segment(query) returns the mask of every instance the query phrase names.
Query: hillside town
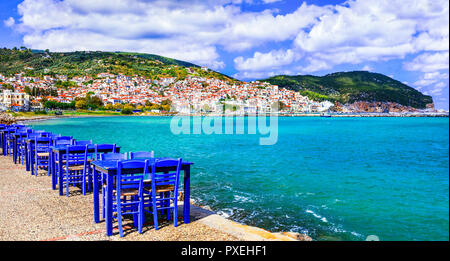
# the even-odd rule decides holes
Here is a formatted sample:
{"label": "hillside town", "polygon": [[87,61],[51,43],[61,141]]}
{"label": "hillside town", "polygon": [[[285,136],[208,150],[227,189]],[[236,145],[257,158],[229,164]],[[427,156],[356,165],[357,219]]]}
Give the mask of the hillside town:
{"label": "hillside town", "polygon": [[[129,104],[135,107],[147,104],[160,104],[167,99],[171,101],[171,111],[183,114],[200,113],[219,114],[228,113],[238,115],[246,114],[267,113],[273,112],[276,107],[277,111],[288,112],[324,112],[329,110],[334,104],[328,101],[317,102],[301,95],[297,92],[259,81],[230,85],[227,81],[211,78],[205,78],[189,74],[184,80],[178,80],[174,77],[161,78],[154,80],[137,76],[116,75],[108,73],[101,73],[94,77],[74,77],[70,79],[64,75],[37,77],[27,77],[22,74],[17,74],[12,77],[7,77],[0,74],[0,110],[27,111],[44,110],[42,100],[50,100],[62,103],[70,103],[78,98],[83,98],[89,93],[101,99],[104,105]],[[47,94],[52,92],[56,95],[36,95],[32,90],[43,90]],[[57,87],[55,83],[71,81],[70,85]]]}

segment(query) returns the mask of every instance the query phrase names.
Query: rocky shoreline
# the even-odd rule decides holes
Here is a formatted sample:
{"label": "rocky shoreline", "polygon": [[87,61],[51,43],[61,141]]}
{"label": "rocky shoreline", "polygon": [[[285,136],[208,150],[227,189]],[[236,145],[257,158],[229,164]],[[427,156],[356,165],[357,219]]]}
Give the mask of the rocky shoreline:
{"label": "rocky shoreline", "polygon": [[0,124],[6,124],[8,125],[13,124],[17,122],[17,119],[12,116],[12,115],[5,113],[0,113]]}

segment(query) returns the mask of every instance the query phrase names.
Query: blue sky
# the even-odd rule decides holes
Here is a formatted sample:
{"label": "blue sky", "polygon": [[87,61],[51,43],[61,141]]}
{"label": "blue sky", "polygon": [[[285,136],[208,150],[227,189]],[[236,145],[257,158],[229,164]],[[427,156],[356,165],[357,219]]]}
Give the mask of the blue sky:
{"label": "blue sky", "polygon": [[253,80],[279,74],[295,75],[300,74],[322,75],[338,71],[364,70],[382,73],[432,96],[437,108],[448,110],[449,44],[449,0],[351,0],[347,1],[325,0],[296,1],[290,0],[100,0],[13,0],[0,2],[0,47],[24,46],[35,49],[48,49],[54,51],[92,50],[115,51],[132,51],[158,54],[203,65],[242,80]]}

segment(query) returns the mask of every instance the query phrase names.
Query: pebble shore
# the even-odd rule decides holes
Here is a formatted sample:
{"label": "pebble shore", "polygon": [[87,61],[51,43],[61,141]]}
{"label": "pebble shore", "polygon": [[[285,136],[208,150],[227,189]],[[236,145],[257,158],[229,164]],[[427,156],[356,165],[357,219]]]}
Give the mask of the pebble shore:
{"label": "pebble shore", "polygon": [[198,241],[215,240],[235,241],[239,239],[226,233],[211,228],[199,222],[193,216],[193,222],[186,224],[182,224],[174,228],[172,223],[162,225],[158,231],[154,230],[152,222],[147,220],[148,225],[144,225],[144,234],[139,234],[135,228],[129,229],[132,225],[132,219],[124,219],[124,226],[125,236],[121,239],[118,234],[117,222],[114,223],[113,236],[109,237],[105,235],[105,225],[103,221],[98,224],[94,222],[93,207],[93,198],[91,194],[84,196],[78,193],[78,188],[70,188],[73,193],[70,197],[59,196],[57,191],[51,190],[51,179],[47,176],[45,171],[40,171],[40,175],[36,177],[25,171],[25,167],[13,164],[10,157],[0,156],[0,241],[28,241],[87,240],[131,240],[162,241],[189,241],[194,240]]}

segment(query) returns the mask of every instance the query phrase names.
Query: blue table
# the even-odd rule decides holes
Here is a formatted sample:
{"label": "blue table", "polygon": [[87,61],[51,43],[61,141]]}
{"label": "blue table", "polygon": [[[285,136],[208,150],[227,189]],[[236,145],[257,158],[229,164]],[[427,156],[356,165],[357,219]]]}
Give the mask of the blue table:
{"label": "blue table", "polygon": [[7,130],[4,126],[1,130],[0,128],[0,142],[2,150],[2,153],[5,157],[6,153],[5,149],[6,147],[6,134]]}
{"label": "blue table", "polygon": [[27,133],[19,132],[21,133],[16,133],[12,134],[13,142],[13,158],[14,164],[17,164],[18,151],[19,141],[20,139],[25,138],[27,137]]}
{"label": "blue table", "polygon": [[7,127],[0,131],[1,137],[2,143],[1,141],[3,153],[4,157],[5,156],[9,154],[9,151],[7,151],[11,148],[7,149],[7,144],[9,141],[8,137],[6,136],[11,136],[7,134],[15,133],[16,129],[16,128]]}
{"label": "blue table", "polygon": [[[62,159],[62,154],[66,153],[66,147],[69,145],[59,145],[55,146],[51,146],[50,149],[49,159],[50,163],[50,171],[52,178],[52,189],[54,190],[56,189],[56,185],[58,182],[59,195],[63,196],[63,179],[62,177],[63,173],[62,168],[62,164],[58,164],[58,168],[57,170],[55,158]],[[95,144],[89,144],[88,147],[88,153],[95,153]],[[107,153],[114,151],[111,149],[102,149],[97,151],[99,153]],[[70,153],[84,153],[84,150],[76,151],[72,149]],[[121,148],[117,146],[114,152],[119,153]]]}
{"label": "blue table", "polygon": [[[113,185],[114,177],[117,172],[117,161],[95,161],[90,164],[93,166],[93,175],[94,185],[93,189],[94,203],[94,219],[96,223],[100,223],[99,214],[99,176],[99,172],[103,174],[107,175],[106,184],[106,211],[105,215],[106,231],[107,236],[111,236],[113,230],[112,226],[113,204]],[[190,223],[190,167],[194,163],[182,161],[181,169],[184,173],[184,213],[183,215],[185,224]],[[156,172],[164,172],[177,170],[175,164],[174,166],[157,168]],[[162,159],[169,159],[167,158],[150,158],[150,163],[149,172],[151,172],[151,166],[153,165],[155,160]],[[126,173],[125,169],[122,173]]]}

